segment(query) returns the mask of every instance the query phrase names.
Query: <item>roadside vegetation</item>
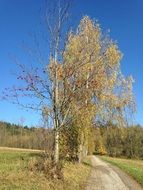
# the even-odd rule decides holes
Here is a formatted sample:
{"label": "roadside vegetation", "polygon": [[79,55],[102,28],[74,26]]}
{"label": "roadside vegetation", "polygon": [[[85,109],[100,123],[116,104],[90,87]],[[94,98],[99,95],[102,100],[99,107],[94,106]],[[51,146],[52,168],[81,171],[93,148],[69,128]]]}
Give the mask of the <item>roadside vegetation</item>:
{"label": "roadside vegetation", "polygon": [[28,190],[57,190],[55,189],[62,190],[71,190],[75,189],[78,190],[83,190],[91,169],[91,168],[88,163],[89,163],[89,159],[88,159],[84,161],[86,162],[78,164],[80,163],[65,162],[63,172],[64,178],[63,180],[53,179],[48,179],[44,173],[39,171],[34,171],[30,170],[31,165],[30,165],[35,159],[39,159],[42,156],[41,153],[31,152],[26,151],[6,150],[2,150],[1,148],[0,153],[0,190],[3,189]]}
{"label": "roadside vegetation", "polygon": [[130,159],[117,158],[113,158],[105,156],[101,156],[103,157],[99,157],[101,158],[105,161],[109,162],[109,163],[114,165],[118,167],[124,171],[131,176],[143,186],[143,162],[142,160]]}

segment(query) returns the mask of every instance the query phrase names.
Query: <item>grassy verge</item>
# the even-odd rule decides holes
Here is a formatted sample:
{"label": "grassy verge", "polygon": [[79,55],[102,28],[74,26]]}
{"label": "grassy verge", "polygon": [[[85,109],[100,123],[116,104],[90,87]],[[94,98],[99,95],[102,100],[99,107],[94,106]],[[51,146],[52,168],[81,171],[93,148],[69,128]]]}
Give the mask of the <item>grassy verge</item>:
{"label": "grassy verge", "polygon": [[[90,172],[91,168],[88,164],[81,164],[65,163],[64,168],[64,180],[55,180],[47,179],[43,173],[41,172],[31,172],[28,168],[28,164],[31,159],[34,159],[40,156],[40,153],[31,152],[3,150],[1,148],[0,153],[0,190],[6,189],[7,190],[71,190],[75,189],[76,190],[83,190],[84,188],[85,183]],[[87,162],[86,160],[85,163]]]}
{"label": "grassy verge", "polygon": [[128,159],[114,158],[109,157],[105,156],[101,156],[103,157],[99,157],[101,158],[105,161],[106,161],[118,167],[127,173],[131,176],[143,186],[143,161],[141,160]]}

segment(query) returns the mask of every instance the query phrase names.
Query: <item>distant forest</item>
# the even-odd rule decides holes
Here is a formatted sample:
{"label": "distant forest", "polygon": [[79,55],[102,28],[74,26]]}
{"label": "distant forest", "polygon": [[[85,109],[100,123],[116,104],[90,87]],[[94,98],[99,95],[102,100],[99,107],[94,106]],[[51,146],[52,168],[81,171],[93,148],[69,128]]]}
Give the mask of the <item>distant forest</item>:
{"label": "distant forest", "polygon": [[22,126],[1,121],[0,124],[0,146],[9,147],[21,148],[36,149],[44,149],[49,146],[46,143],[50,141],[51,143],[50,135],[51,137],[52,132],[47,129],[38,127],[32,127]]}
{"label": "distant forest", "polygon": [[[106,154],[110,156],[118,157],[139,158],[143,158],[143,129],[142,127],[138,125],[125,128],[120,128],[116,126],[109,124],[107,125],[109,126],[102,126],[94,127],[92,132],[90,136],[90,141],[88,150],[89,154],[93,152],[96,154],[100,154],[101,155]],[[53,140],[53,135],[52,130],[38,127],[32,127],[30,128],[26,126],[22,127],[22,126],[1,121],[0,124],[0,146],[9,147],[23,148],[36,149],[42,149],[47,150],[51,148],[52,146]],[[64,148],[69,145],[64,144]],[[60,145],[63,146],[63,143]]]}

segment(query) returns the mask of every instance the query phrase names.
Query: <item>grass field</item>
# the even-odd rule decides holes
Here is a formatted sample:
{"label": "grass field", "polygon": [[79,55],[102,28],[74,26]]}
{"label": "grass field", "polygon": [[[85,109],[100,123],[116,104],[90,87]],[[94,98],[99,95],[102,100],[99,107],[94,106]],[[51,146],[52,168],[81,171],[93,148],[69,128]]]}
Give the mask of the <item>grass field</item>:
{"label": "grass field", "polygon": [[31,152],[23,150],[24,151],[14,150],[6,150],[0,149],[0,190],[74,190],[72,189],[80,190],[84,190],[83,186],[84,186],[91,169],[91,168],[86,161],[87,164],[81,164],[65,163],[64,166],[64,180],[55,180],[47,179],[43,173],[41,172],[35,171],[37,172],[31,172],[28,167],[28,164],[31,159],[34,159],[40,157],[40,153],[36,152]]}
{"label": "grass field", "polygon": [[143,186],[143,161],[141,160],[129,159],[113,158],[105,156],[99,157],[102,159],[105,161],[106,161],[118,167],[127,173],[131,176]]}

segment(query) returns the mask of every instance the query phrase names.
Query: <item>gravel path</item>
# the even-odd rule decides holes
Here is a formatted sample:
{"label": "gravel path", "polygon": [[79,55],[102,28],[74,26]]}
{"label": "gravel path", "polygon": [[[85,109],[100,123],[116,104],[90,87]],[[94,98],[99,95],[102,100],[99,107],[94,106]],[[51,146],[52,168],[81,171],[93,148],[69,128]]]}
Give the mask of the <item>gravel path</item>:
{"label": "gravel path", "polygon": [[98,158],[99,157],[92,156],[92,163],[93,169],[90,177],[87,183],[87,187],[86,190],[143,190],[143,188],[134,180],[122,171],[116,167],[109,165],[111,164],[106,163]]}

